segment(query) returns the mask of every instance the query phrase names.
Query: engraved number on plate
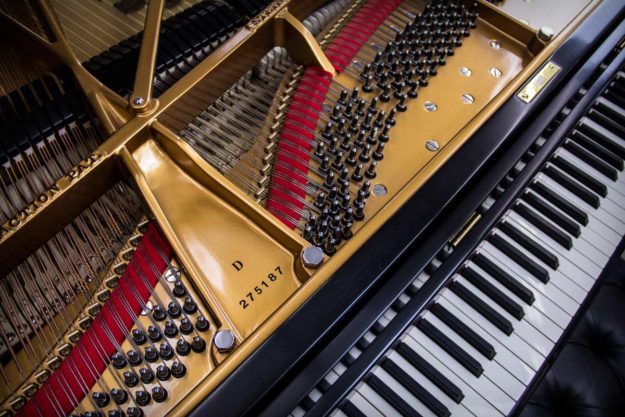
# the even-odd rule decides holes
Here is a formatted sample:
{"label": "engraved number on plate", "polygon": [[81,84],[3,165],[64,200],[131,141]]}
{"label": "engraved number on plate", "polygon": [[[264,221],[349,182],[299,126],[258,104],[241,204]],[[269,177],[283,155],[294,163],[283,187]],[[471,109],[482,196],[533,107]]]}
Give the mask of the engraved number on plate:
{"label": "engraved number on plate", "polygon": [[270,287],[272,283],[276,282],[279,277],[283,274],[281,267],[277,266],[272,273],[267,274],[266,278],[261,281],[249,292],[239,302],[240,306],[244,309],[246,309],[253,303]]}

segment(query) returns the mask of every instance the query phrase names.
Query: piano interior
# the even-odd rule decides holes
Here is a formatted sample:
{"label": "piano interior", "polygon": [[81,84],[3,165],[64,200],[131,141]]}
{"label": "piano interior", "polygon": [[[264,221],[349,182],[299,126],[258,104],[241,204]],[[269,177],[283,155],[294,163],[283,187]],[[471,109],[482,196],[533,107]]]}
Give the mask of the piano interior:
{"label": "piano interior", "polygon": [[552,366],[617,260],[625,231],[625,188],[622,175],[625,152],[625,74],[621,72],[625,7],[617,0],[0,0],[0,416],[152,416],[215,415],[450,416],[530,415]]}

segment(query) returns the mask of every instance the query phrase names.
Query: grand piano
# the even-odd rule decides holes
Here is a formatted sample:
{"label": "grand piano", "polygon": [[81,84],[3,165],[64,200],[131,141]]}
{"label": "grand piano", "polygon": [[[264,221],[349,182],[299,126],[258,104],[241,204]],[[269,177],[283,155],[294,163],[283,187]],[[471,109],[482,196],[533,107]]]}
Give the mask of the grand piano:
{"label": "grand piano", "polygon": [[438,416],[625,416],[625,4],[619,0],[317,0],[0,0],[0,399],[0,416],[140,417],[145,416]]}

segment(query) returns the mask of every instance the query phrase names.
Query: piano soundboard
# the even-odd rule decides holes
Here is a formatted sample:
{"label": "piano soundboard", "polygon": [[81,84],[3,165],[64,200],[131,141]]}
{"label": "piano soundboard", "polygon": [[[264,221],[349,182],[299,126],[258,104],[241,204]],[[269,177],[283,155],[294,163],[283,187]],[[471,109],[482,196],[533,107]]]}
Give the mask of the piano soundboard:
{"label": "piano soundboard", "polygon": [[[560,381],[549,386],[578,330],[598,319],[590,313],[601,289],[619,279],[625,224],[625,5],[618,0],[0,0],[0,393],[0,416],[140,417],[145,416],[483,416],[574,415],[560,406],[570,394],[582,410],[619,415],[625,410],[615,394],[602,402]],[[604,331],[603,340],[620,340],[623,323]],[[608,379],[593,382],[580,367],[580,378],[594,385],[623,386]],[[612,377],[625,374],[618,362],[608,361]],[[559,407],[545,406],[547,391]],[[604,323],[619,322],[616,307],[612,315]]]}

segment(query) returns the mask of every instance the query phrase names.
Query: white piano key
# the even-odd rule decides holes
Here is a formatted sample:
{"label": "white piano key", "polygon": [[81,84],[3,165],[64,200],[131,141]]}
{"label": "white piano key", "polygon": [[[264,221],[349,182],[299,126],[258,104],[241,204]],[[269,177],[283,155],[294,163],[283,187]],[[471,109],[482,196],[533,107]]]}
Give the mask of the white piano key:
{"label": "white piano key", "polygon": [[356,391],[362,395],[367,401],[385,417],[402,417],[400,412],[396,410],[382,397],[372,388],[366,383],[362,383],[357,387]]}
{"label": "white piano key", "polygon": [[306,413],[306,411],[299,406],[298,406],[292,411],[291,415],[294,417],[303,417]]}
{"label": "white piano key", "polygon": [[342,410],[337,408],[338,409],[335,409],[331,415],[331,417],[348,417]]}
{"label": "white piano key", "polygon": [[[571,315],[556,304],[549,298],[521,277],[517,275],[506,267],[506,258],[499,256],[504,255],[500,252],[496,252],[493,247],[485,246],[484,251],[494,263],[519,281],[525,284],[534,293],[534,301],[529,308],[534,308],[540,311],[548,317],[562,329],[566,328],[571,319]],[[573,311],[577,309],[577,304],[572,301],[569,297],[560,292],[562,298],[569,302],[571,310],[568,311]],[[503,291],[507,290],[502,286],[498,286]]]}
{"label": "white piano key", "polygon": [[464,339],[443,323],[443,322],[430,312],[424,315],[428,320],[461,348],[475,359],[481,364],[484,371],[480,378],[486,377],[516,401],[525,389],[525,385],[523,384],[503,367],[504,365],[499,362],[497,356],[491,361],[484,357]]}
{"label": "white piano key", "polygon": [[498,340],[535,371],[539,369],[545,359],[545,355],[542,354],[513,332],[510,336],[506,335],[497,328],[485,318],[450,290],[446,289],[441,292],[441,297],[437,300],[445,306],[452,306],[461,311],[476,324],[495,339]]}
{"label": "white piano key", "polygon": [[[477,334],[490,343],[494,348],[496,352],[495,359],[509,372],[525,386],[529,384],[536,372],[518,356],[513,353],[503,342],[509,342],[508,336],[503,335],[498,339],[481,328],[466,314],[445,299],[440,299],[440,303]],[[536,363],[540,363],[543,359],[539,357]]]}
{"label": "white piano key", "polygon": [[406,344],[421,356],[425,360],[458,387],[463,391],[464,397],[461,404],[472,413],[477,416],[488,416],[503,415],[503,413],[495,408],[491,402],[482,397],[472,384],[468,384],[451,370],[442,362],[440,357],[433,354],[418,343],[410,336],[405,335],[402,339]]}
{"label": "white piano key", "polygon": [[372,405],[357,391],[353,391],[348,398],[349,401],[365,415],[369,417],[384,417],[384,415],[376,408]]}
{"label": "white piano key", "polygon": [[[553,283],[551,280],[546,284],[541,281],[514,263],[508,263],[504,264],[499,261],[498,265],[519,278],[536,291],[540,292],[543,296],[550,300],[559,308],[571,315],[578,309],[579,303],[572,298]],[[518,246],[515,241],[507,236],[503,236],[516,247],[546,268],[550,273],[550,277],[555,271],[543,263],[528,252]],[[511,222],[509,223],[516,227],[520,232],[525,234],[529,238],[533,240],[538,244],[542,243],[526,231]],[[557,257],[557,253],[550,250],[550,248],[544,247],[554,253]]]}
{"label": "white piano key", "polygon": [[[464,398],[459,404],[450,398],[433,383],[428,378],[422,374],[398,353],[392,349],[386,356],[407,373],[426,390],[448,408],[452,416],[463,415],[474,415],[464,405]],[[462,390],[466,398],[467,394]]]}
{"label": "white piano key", "polygon": [[323,395],[317,388],[313,388],[309,393],[308,395],[312,401],[313,400],[316,403],[322,396]]}
{"label": "white piano key", "polygon": [[416,411],[424,417],[436,417],[436,415],[403,386],[403,385],[396,380],[381,367],[377,366],[373,369],[372,373],[382,380],[391,390],[397,394],[409,405]]}
{"label": "white piano key", "polygon": [[[534,325],[527,320],[528,312],[526,310],[526,316],[520,321],[515,318],[494,302],[477,288],[475,287],[463,277],[459,276],[456,279],[484,301],[488,303],[495,310],[504,317],[511,321],[514,327],[514,331],[519,337],[527,342],[545,356],[550,352],[553,346],[553,342],[540,331],[537,326],[541,324],[540,319]],[[535,320],[535,316],[530,314],[529,317],[531,320]]]}

